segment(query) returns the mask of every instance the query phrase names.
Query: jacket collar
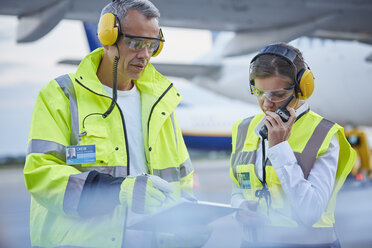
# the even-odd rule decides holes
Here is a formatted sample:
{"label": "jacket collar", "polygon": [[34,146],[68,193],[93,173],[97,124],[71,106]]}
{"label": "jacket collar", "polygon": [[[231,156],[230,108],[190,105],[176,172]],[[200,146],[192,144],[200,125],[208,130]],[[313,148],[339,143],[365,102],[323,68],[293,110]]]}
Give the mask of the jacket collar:
{"label": "jacket collar", "polygon": [[[100,94],[107,95],[107,94],[97,76],[97,71],[100,63],[103,57],[104,52],[103,48],[98,48],[93,51],[84,58],[79,65],[76,72],[76,79],[85,86],[91,90],[95,92]],[[152,64],[148,63],[142,74],[140,78],[134,82],[140,92],[149,95],[156,97],[160,97],[166,89],[170,86],[171,82],[157,71]]]}
{"label": "jacket collar", "polygon": [[79,65],[75,74],[76,80],[77,80],[86,87],[95,92],[99,94],[107,95],[107,94],[104,89],[96,74],[101,61],[103,57],[103,48],[99,48],[93,51],[85,57],[84,58]]}

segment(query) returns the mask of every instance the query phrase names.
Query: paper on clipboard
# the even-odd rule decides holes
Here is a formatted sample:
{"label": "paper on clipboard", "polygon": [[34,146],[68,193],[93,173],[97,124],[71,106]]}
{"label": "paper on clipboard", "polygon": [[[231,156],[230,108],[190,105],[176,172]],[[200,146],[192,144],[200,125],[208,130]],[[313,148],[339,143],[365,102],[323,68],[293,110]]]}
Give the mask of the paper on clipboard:
{"label": "paper on clipboard", "polygon": [[146,231],[154,231],[173,232],[177,229],[201,225],[205,225],[219,218],[232,213],[238,209],[233,208],[229,205],[210,202],[205,202],[201,201],[195,202],[183,201],[173,206],[150,215],[143,215],[139,218],[135,218],[128,222],[128,228],[130,229]]}

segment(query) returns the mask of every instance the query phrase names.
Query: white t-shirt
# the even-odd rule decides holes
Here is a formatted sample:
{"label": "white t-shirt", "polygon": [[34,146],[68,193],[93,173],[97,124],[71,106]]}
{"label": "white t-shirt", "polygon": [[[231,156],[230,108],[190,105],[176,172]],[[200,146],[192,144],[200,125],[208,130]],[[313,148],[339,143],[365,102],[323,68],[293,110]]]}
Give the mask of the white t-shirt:
{"label": "white t-shirt", "polygon": [[[127,135],[129,151],[130,163],[130,176],[136,176],[143,173],[148,173],[147,161],[145,156],[143,136],[142,130],[141,113],[141,97],[139,91],[134,84],[134,87],[127,91],[117,91],[117,102],[124,116]],[[112,88],[105,85],[103,85],[106,92],[112,97]]]}

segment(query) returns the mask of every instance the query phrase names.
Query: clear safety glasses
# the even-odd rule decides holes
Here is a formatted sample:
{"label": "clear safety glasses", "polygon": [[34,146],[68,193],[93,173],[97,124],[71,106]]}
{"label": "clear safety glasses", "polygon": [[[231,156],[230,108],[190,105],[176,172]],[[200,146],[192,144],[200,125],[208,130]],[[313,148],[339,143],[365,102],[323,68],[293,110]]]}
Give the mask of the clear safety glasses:
{"label": "clear safety glasses", "polygon": [[293,90],[295,86],[294,84],[289,87],[276,90],[270,91],[261,90],[257,88],[253,85],[251,85],[253,93],[261,100],[262,100],[264,96],[270,101],[276,103],[276,102],[280,102],[286,100],[289,96],[293,94]]}
{"label": "clear safety glasses", "polygon": [[122,33],[123,37],[124,44],[131,50],[134,51],[138,51],[144,49],[146,46],[149,51],[149,52],[153,52],[159,47],[160,41],[164,41],[162,39],[158,38],[145,37],[137,36],[130,35]]}

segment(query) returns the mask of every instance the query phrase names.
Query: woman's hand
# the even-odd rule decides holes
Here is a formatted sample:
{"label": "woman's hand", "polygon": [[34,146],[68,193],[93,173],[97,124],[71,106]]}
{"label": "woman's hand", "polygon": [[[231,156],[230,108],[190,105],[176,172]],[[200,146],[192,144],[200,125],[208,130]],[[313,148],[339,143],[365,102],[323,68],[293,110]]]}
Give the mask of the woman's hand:
{"label": "woman's hand", "polygon": [[289,137],[291,132],[291,129],[297,117],[294,109],[290,107],[286,107],[290,114],[290,117],[287,122],[283,122],[279,115],[275,113],[270,111],[266,111],[265,114],[266,114],[266,118],[263,123],[265,124],[268,130],[268,135],[269,147],[275,146],[275,145],[287,140],[288,140]]}

